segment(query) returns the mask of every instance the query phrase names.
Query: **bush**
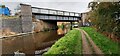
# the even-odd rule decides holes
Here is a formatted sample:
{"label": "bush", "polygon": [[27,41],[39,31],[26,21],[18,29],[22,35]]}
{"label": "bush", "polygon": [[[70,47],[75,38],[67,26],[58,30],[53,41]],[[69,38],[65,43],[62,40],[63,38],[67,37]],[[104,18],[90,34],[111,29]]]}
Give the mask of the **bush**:
{"label": "bush", "polygon": [[93,3],[94,10],[91,10],[89,13],[89,17],[88,18],[90,19],[93,26],[96,27],[97,30],[101,32],[105,32],[110,33],[109,35],[115,34],[114,35],[116,36],[108,36],[111,37],[115,38],[117,36],[119,39],[120,35],[120,21],[119,16],[120,18],[119,14],[120,16],[120,8],[119,10],[120,6],[120,2],[101,2],[98,4],[94,2],[93,1],[94,5]]}
{"label": "bush", "polygon": [[[81,36],[79,30],[74,29],[74,30],[69,31],[66,35],[57,41],[48,51],[49,52],[44,53],[44,56],[48,56],[46,55],[51,56],[52,54],[52,56],[56,56],[60,54],[60,55],[64,54],[66,56],[65,54],[69,55],[68,56],[72,55],[73,56],[75,54],[81,54]],[[53,55],[53,54],[54,54],[55,55]]]}

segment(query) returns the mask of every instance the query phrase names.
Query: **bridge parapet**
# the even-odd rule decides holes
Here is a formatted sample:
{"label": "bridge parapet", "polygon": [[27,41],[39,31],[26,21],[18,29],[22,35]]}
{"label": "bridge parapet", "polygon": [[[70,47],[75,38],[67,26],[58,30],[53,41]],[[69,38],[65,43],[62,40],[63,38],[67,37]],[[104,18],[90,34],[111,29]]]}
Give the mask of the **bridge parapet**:
{"label": "bridge parapet", "polygon": [[48,9],[42,8],[32,7],[32,11],[33,13],[44,14],[49,14],[56,15],[67,16],[80,17],[81,17],[81,14],[80,13],[72,12],[64,11],[58,10]]}

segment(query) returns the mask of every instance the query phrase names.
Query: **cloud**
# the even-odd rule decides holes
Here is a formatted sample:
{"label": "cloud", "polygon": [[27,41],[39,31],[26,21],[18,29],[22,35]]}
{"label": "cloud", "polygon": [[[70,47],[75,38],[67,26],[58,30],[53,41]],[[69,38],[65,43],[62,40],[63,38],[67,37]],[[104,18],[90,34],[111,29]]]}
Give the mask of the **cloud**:
{"label": "cloud", "polygon": [[82,12],[88,9],[87,8],[89,2],[38,2],[40,3],[36,2],[28,2],[30,3],[26,3],[32,5],[34,7],[46,8],[53,9],[62,10],[74,12]]}
{"label": "cloud", "polygon": [[0,1],[5,2],[89,2],[93,0],[0,0]]}
{"label": "cloud", "polygon": [[[32,5],[32,7],[46,8],[53,9],[66,11],[75,12],[80,12],[78,13],[84,12],[88,9],[87,8],[89,2],[21,2],[27,4]],[[15,9],[19,3],[22,3],[20,2],[5,2],[1,3],[7,6],[8,8],[9,6],[9,8],[13,14],[15,12],[14,8]],[[52,0],[52,1],[53,1],[54,0]]]}

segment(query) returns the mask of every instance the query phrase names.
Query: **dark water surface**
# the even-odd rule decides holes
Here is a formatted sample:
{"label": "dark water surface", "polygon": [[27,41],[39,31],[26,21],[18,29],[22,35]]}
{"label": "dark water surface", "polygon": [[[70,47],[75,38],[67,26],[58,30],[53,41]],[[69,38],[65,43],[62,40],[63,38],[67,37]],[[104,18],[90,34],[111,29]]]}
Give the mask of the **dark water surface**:
{"label": "dark water surface", "polygon": [[35,50],[39,50],[47,47],[52,45],[55,41],[61,37],[62,36],[58,35],[56,30],[51,30],[53,31],[42,32],[31,34],[24,35],[11,37],[0,39],[0,40],[2,43],[1,42],[2,48],[2,54],[12,54],[17,51],[27,54],[34,54]]}

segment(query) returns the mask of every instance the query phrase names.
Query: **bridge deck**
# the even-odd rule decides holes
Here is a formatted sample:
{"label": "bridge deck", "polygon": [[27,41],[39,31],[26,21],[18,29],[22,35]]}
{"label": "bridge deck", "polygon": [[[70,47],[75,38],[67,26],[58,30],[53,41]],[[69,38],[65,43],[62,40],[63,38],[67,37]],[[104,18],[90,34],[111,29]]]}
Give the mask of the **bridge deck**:
{"label": "bridge deck", "polygon": [[69,21],[76,21],[81,19],[81,14],[80,13],[72,12],[64,11],[58,10],[48,9],[42,8],[32,7],[32,12],[35,17],[35,18],[45,20],[58,20],[63,21],[61,20],[66,21],[68,20]]}

